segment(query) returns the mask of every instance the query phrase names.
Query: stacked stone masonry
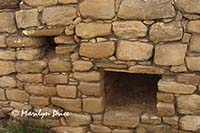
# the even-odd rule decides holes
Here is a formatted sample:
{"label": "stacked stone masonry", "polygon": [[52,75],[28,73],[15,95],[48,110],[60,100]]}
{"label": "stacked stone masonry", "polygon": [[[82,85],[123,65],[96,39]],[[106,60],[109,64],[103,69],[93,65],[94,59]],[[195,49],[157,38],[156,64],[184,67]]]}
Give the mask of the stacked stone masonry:
{"label": "stacked stone masonry", "polygon": [[[66,117],[38,119],[31,119],[31,122],[39,125],[45,122],[51,129],[57,133],[158,133],[200,133],[200,69],[200,0],[20,0],[0,0],[0,101],[0,123],[3,123],[8,116],[14,117],[11,112],[16,109],[19,110],[23,109],[32,110],[42,109],[42,111],[51,111],[54,109],[60,109],[70,112],[70,116]],[[107,110],[106,99],[104,86],[104,71],[124,72],[129,73],[156,74],[163,75],[158,83],[157,102],[157,114],[142,113],[139,117],[129,112]]]}

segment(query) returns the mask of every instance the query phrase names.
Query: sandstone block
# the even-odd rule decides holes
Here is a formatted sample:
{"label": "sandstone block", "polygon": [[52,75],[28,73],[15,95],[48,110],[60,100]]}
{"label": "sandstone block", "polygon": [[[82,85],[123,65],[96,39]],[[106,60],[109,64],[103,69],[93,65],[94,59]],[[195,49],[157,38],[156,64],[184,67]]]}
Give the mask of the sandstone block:
{"label": "sandstone block", "polygon": [[4,35],[0,35],[0,48],[4,48],[7,47],[6,40],[6,36]]}
{"label": "sandstone block", "polygon": [[189,21],[187,25],[187,31],[192,33],[196,33],[199,34],[200,32],[200,20],[195,20],[193,21]]}
{"label": "sandstone block", "polygon": [[8,8],[6,9],[12,8],[10,9],[18,8],[18,6],[20,2],[20,0],[11,0],[3,1],[5,0],[0,0],[0,9]]}
{"label": "sandstone block", "polygon": [[176,7],[181,11],[185,13],[190,13],[193,14],[191,13],[198,14],[200,13],[200,1],[196,0],[192,1],[188,0],[176,0],[175,3]]}
{"label": "sandstone block", "polygon": [[77,90],[76,86],[71,86],[61,85],[57,85],[56,89],[57,91],[58,96],[65,98],[76,98],[77,94]]}
{"label": "sandstone block", "polygon": [[91,122],[91,116],[89,115],[85,115],[73,113],[69,113],[71,114],[67,117],[66,116],[66,121],[68,125],[73,127],[73,126],[77,127],[78,126],[85,126],[90,124]]}
{"label": "sandstone block", "polygon": [[172,94],[167,93],[157,92],[157,100],[163,102],[172,103],[174,99],[174,95]]}
{"label": "sandstone block", "polygon": [[192,94],[197,88],[196,86],[192,85],[188,85],[180,83],[178,83],[171,81],[166,81],[160,80],[158,83],[158,90],[161,91],[169,93],[185,94]]}
{"label": "sandstone block", "polygon": [[174,129],[167,125],[146,125],[142,124],[140,125],[136,128],[136,132],[139,133],[151,133],[149,132],[156,133],[176,133],[178,132],[174,131]]}
{"label": "sandstone block", "polygon": [[90,58],[97,58],[101,59],[103,58],[107,58],[113,55],[115,50],[115,46],[113,41],[109,41],[107,42],[91,43],[82,43],[80,47],[80,50],[79,51],[81,56],[84,56]]}
{"label": "sandstone block", "polygon": [[90,81],[99,81],[101,79],[101,75],[100,72],[93,71],[91,72],[75,72],[74,74],[74,78],[81,81],[87,81],[85,82]]}
{"label": "sandstone block", "polygon": [[185,130],[189,131],[187,130],[192,131],[197,131],[200,127],[200,116],[185,116],[181,118],[179,122],[179,125],[181,129]]}
{"label": "sandstone block", "polygon": [[200,113],[200,96],[195,94],[191,95],[186,95],[178,96],[177,99],[177,109],[180,114],[196,114]]}
{"label": "sandstone block", "polygon": [[47,63],[43,61],[18,61],[16,64],[16,71],[22,73],[39,73],[43,71],[47,66]]}
{"label": "sandstone block", "polygon": [[134,131],[127,129],[115,129],[111,132],[114,133],[132,133]]}
{"label": "sandstone block", "polygon": [[66,72],[71,71],[71,63],[64,60],[60,58],[53,58],[55,59],[51,59],[48,64],[50,72]]}
{"label": "sandstone block", "polygon": [[57,87],[51,87],[40,85],[25,85],[25,87],[24,87],[27,92],[33,95],[40,96],[56,96],[57,95],[56,88]]}
{"label": "sandstone block", "polygon": [[138,126],[139,124],[139,117],[134,114],[135,113],[120,111],[109,111],[104,114],[103,124],[105,125],[112,126],[127,127],[134,128]]}
{"label": "sandstone block", "polygon": [[194,71],[200,71],[200,57],[186,57],[186,63],[189,70]]}
{"label": "sandstone block", "polygon": [[103,93],[103,87],[101,83],[94,83],[84,82],[80,82],[79,86],[78,87],[80,91],[83,95],[96,96],[101,96]]}
{"label": "sandstone block", "polygon": [[141,122],[143,123],[157,125],[155,124],[160,124],[161,122],[161,118],[157,116],[146,113],[145,115],[144,113],[141,117]]}
{"label": "sandstone block", "polygon": [[113,22],[112,27],[113,25],[113,30],[115,35],[121,38],[127,39],[134,38],[145,37],[147,33],[147,28],[142,22],[138,21],[115,21],[117,22]]}
{"label": "sandstone block", "polygon": [[175,113],[175,108],[173,103],[168,103],[158,102],[157,105],[157,111],[160,116],[173,116]]}
{"label": "sandstone block", "polygon": [[17,74],[17,76],[16,76],[18,80],[22,82],[35,83],[41,83],[43,81],[42,76],[42,74]]}
{"label": "sandstone block", "polygon": [[177,77],[177,81],[179,82],[183,82],[184,83],[198,85],[200,80],[200,77],[196,74],[178,74]]}
{"label": "sandstone block", "polygon": [[79,60],[74,62],[73,63],[73,69],[79,71],[86,71],[90,70],[93,66],[93,63],[90,61]]}
{"label": "sandstone block", "polygon": [[83,104],[83,111],[90,113],[100,113],[104,111],[105,107],[105,100],[103,96],[102,97],[96,98],[91,97],[85,98],[82,100]]}
{"label": "sandstone block", "polygon": [[90,127],[91,131],[98,133],[111,133],[111,129],[105,126],[101,125],[90,124]]}
{"label": "sandstone block", "polygon": [[74,133],[86,133],[87,132],[87,128],[85,127],[71,127],[65,126],[61,126],[59,127],[55,127],[51,129],[53,131],[57,133],[63,133],[67,132]]}
{"label": "sandstone block", "polygon": [[86,0],[82,2],[81,1],[79,8],[80,8],[80,12],[83,17],[85,18],[102,19],[112,19],[115,15],[115,9],[114,0]]}
{"label": "sandstone block", "polygon": [[178,128],[178,122],[179,118],[176,116],[172,116],[174,117],[165,117],[163,118],[163,122],[170,125],[175,128]]}
{"label": "sandstone block", "polygon": [[159,67],[151,66],[144,66],[140,65],[137,65],[129,67],[128,72],[133,73],[139,73],[142,74],[140,73],[151,74],[163,74],[167,72],[166,70]]}
{"label": "sandstone block", "polygon": [[7,75],[15,72],[16,71],[15,68],[15,63],[11,61],[0,61],[0,75]]}
{"label": "sandstone block", "polygon": [[72,36],[58,36],[54,38],[55,43],[58,44],[69,45],[77,43],[74,41],[74,37]]}
{"label": "sandstone block", "polygon": [[40,24],[39,20],[38,16],[39,18],[39,14],[37,10],[38,9],[32,9],[30,10],[22,10],[18,11],[15,13],[17,25],[18,25],[18,28],[26,28],[30,27],[39,26]]}
{"label": "sandstone block", "polygon": [[195,52],[200,52],[200,45],[199,47],[200,36],[198,35],[194,35],[196,34],[192,35],[192,38],[191,38],[189,50]]}
{"label": "sandstone block", "polygon": [[158,42],[167,41],[174,41],[179,40],[181,39],[183,35],[183,31],[181,23],[174,22],[165,24],[166,23],[159,22],[154,24],[153,24],[150,29],[150,40],[151,40],[156,43]]}
{"label": "sandstone block", "polygon": [[167,18],[171,18],[175,16],[175,10],[171,2],[171,0],[161,0],[163,1],[157,0],[150,0],[146,1],[140,0],[123,0],[120,5],[119,10],[118,17],[122,18],[123,19],[142,19],[140,20],[149,19],[156,19]]}
{"label": "sandstone block", "polygon": [[58,3],[65,4],[74,4],[78,2],[77,0],[58,0]]}
{"label": "sandstone block", "polygon": [[3,60],[15,60],[16,58],[16,52],[15,51],[5,50],[0,50],[0,59]]}
{"label": "sandstone block", "polygon": [[60,55],[66,58],[69,58],[70,56],[73,52],[76,47],[76,45],[71,45],[69,46],[57,46],[56,49],[56,54]]}
{"label": "sandstone block", "polygon": [[0,14],[0,19],[1,17],[0,24],[0,32],[5,32],[12,33],[16,32],[16,27],[15,22],[14,13],[10,12],[3,12],[1,13]]}
{"label": "sandstone block", "polygon": [[51,99],[52,104],[53,104],[64,109],[68,111],[79,112],[81,111],[81,99],[67,99],[54,97],[52,98]]}
{"label": "sandstone block", "polygon": [[4,76],[0,78],[0,87],[12,87],[10,88],[16,87],[16,81],[14,77],[6,76]]}
{"label": "sandstone block", "polygon": [[14,89],[13,89],[11,90],[6,90],[6,95],[9,100],[12,100],[21,102],[25,102],[29,101],[29,94],[25,92],[27,91],[22,90]]}
{"label": "sandstone block", "polygon": [[81,23],[77,25],[76,26],[76,32],[77,36],[84,38],[93,38],[99,36],[103,36],[110,35],[111,33],[111,24],[105,23],[97,23],[91,22],[93,23]]}
{"label": "sandstone block", "polygon": [[34,106],[45,106],[49,105],[49,98],[42,97],[36,96],[31,96],[30,99],[30,104]]}
{"label": "sandstone block", "polygon": [[31,0],[24,0],[24,1],[27,5],[35,7],[40,6],[48,6],[55,5],[57,2],[57,0],[41,0],[43,1],[39,0],[33,0],[35,1]]}
{"label": "sandstone block", "polygon": [[42,15],[42,23],[49,25],[66,25],[70,24],[73,19],[76,18],[76,9],[75,7],[67,6],[58,6],[56,7],[52,7],[44,8]]}
{"label": "sandstone block", "polygon": [[47,74],[49,75],[45,75],[44,79],[47,84],[64,84],[68,83],[68,74],[61,74],[63,75],[59,74]]}
{"label": "sandstone block", "polygon": [[6,97],[4,89],[1,89],[0,87],[0,100],[6,100]]}
{"label": "sandstone block", "polygon": [[187,49],[187,45],[183,44],[175,43],[171,44],[159,45],[157,45],[155,49],[155,55],[154,60],[155,58],[155,62],[157,65],[168,66],[179,65],[184,64],[184,60]]}
{"label": "sandstone block", "polygon": [[137,42],[124,41],[120,41],[118,44],[117,49],[117,58],[120,60],[126,60],[124,61],[131,60],[148,60],[152,55],[153,47],[152,45],[148,43],[139,42],[135,41]]}

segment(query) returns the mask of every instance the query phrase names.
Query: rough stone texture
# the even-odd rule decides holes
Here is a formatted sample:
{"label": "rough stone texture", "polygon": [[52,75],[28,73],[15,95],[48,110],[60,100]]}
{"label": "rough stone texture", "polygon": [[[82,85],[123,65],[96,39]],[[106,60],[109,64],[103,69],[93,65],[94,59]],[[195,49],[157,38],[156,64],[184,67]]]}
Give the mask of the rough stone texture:
{"label": "rough stone texture", "polygon": [[178,83],[171,81],[166,81],[160,80],[158,83],[158,90],[161,91],[171,93],[186,94],[191,94],[197,89],[196,86],[192,85],[189,85]]}
{"label": "rough stone texture", "polygon": [[133,113],[124,111],[109,111],[104,114],[103,124],[105,125],[114,126],[125,127],[136,128],[134,127],[138,126],[139,122],[139,117]]}
{"label": "rough stone texture", "polygon": [[15,72],[16,71],[15,68],[15,63],[10,61],[0,61],[0,75],[7,75]]}
{"label": "rough stone texture", "polygon": [[51,99],[52,104],[53,104],[64,109],[68,111],[79,112],[81,111],[81,99],[66,99],[54,97],[52,98]]}
{"label": "rough stone texture", "polygon": [[200,34],[200,20],[195,20],[197,21],[189,21],[187,25],[187,30],[188,32]]}
{"label": "rough stone texture", "polygon": [[67,84],[68,82],[68,74],[49,74],[45,76],[44,79],[47,84]]}
{"label": "rough stone texture", "polygon": [[49,25],[66,25],[70,24],[72,20],[76,17],[76,8],[72,7],[64,6],[60,6],[62,7],[56,6],[58,7],[49,7],[44,9],[42,15],[42,23]]}
{"label": "rough stone texture", "polygon": [[16,64],[16,71],[22,73],[37,73],[41,72],[47,67],[47,63],[43,61],[18,61]]}
{"label": "rough stone texture", "polygon": [[194,71],[200,71],[200,57],[186,57],[186,63],[189,70]]}
{"label": "rough stone texture", "polygon": [[115,50],[115,46],[113,41],[109,41],[107,42],[91,43],[82,43],[80,47],[80,50],[79,51],[81,56],[83,56],[91,58],[98,58],[100,59],[109,57],[113,55]]}
{"label": "rough stone texture", "polygon": [[117,58],[120,60],[126,60],[124,61],[131,60],[148,60],[150,57],[151,59],[153,47],[152,45],[148,43],[139,42],[135,41],[137,42],[124,41],[120,41],[118,44],[117,49]]}
{"label": "rough stone texture", "polygon": [[194,13],[199,14],[200,12],[200,1],[198,0],[192,0],[194,1],[188,0],[175,0],[175,4],[177,8],[181,11],[185,13],[193,13],[196,14]]}
{"label": "rough stone texture", "polygon": [[74,37],[72,36],[57,36],[59,37],[55,37],[54,40],[56,44],[61,44],[65,45],[66,43],[66,45],[75,44]]}
{"label": "rough stone texture", "polygon": [[6,41],[6,36],[4,35],[0,35],[0,48],[5,48],[7,46]]}
{"label": "rough stone texture", "polygon": [[133,131],[132,130],[124,129],[115,129],[111,132],[114,133],[132,133]]}
{"label": "rough stone texture", "polygon": [[80,60],[73,62],[73,69],[79,71],[85,71],[89,70],[93,67],[93,63],[91,61],[87,61]]}
{"label": "rough stone texture", "polygon": [[53,58],[55,59],[51,59],[48,64],[49,68],[50,71],[53,72],[66,72],[71,71],[71,63],[59,58]]}
{"label": "rough stone texture", "polygon": [[82,100],[83,104],[83,110],[84,112],[93,113],[100,113],[104,111],[105,107],[105,99],[103,96],[99,98],[95,98],[91,97],[85,98]]}
{"label": "rough stone texture", "polygon": [[157,94],[157,100],[163,102],[172,103],[174,99],[174,95],[172,94],[165,93],[159,92]]}
{"label": "rough stone texture", "polygon": [[111,33],[111,24],[109,23],[97,23],[91,22],[93,23],[81,23],[77,25],[76,26],[76,32],[77,36],[84,38],[91,38],[99,36],[103,36],[110,35]]}
{"label": "rough stone texture", "polygon": [[179,82],[183,82],[184,83],[198,85],[200,81],[200,79],[199,75],[195,74],[180,74],[178,75],[177,76],[177,81]]}
{"label": "rough stone texture", "polygon": [[17,25],[18,25],[18,28],[24,28],[38,26],[40,25],[39,18],[39,14],[37,10],[38,9],[33,9],[29,10],[22,10],[18,11],[15,13]]}
{"label": "rough stone texture", "polygon": [[4,89],[0,89],[0,100],[6,100],[6,98]]}
{"label": "rough stone texture", "polygon": [[151,40],[156,43],[158,42],[167,41],[173,41],[180,40],[182,38],[183,34],[183,30],[181,24],[182,23],[175,22],[169,23],[165,23],[167,24],[160,22],[153,24],[150,29],[150,40]]}
{"label": "rough stone texture", "polygon": [[173,116],[175,114],[175,110],[174,103],[168,103],[158,102],[157,105],[157,113],[161,116]]}
{"label": "rough stone texture", "polygon": [[56,88],[58,96],[65,98],[76,98],[77,94],[77,90],[76,86],[72,86],[58,85]]}
{"label": "rough stone texture", "polygon": [[15,87],[16,87],[16,81],[14,77],[8,76],[4,76],[0,78],[0,87],[12,87],[10,88]]}
{"label": "rough stone texture", "polygon": [[1,12],[0,15],[0,19],[1,17],[0,22],[0,32],[5,32],[12,33],[16,32],[16,28],[15,23],[14,13],[10,12]]}
{"label": "rough stone texture", "polygon": [[35,1],[31,0],[24,0],[24,1],[27,5],[36,7],[37,6],[46,6],[55,5],[57,2],[57,0],[41,0],[43,1],[39,0],[33,0]]}
{"label": "rough stone texture", "polygon": [[196,52],[200,52],[200,45],[199,47],[200,36],[198,35],[193,35],[191,39],[190,44],[189,50],[192,51]]}
{"label": "rough stone texture", "polygon": [[25,93],[27,92],[23,90],[13,89],[11,90],[6,90],[6,95],[9,100],[12,100],[16,101],[25,102],[29,101],[29,97],[28,93]]}
{"label": "rough stone texture", "polygon": [[155,58],[154,56],[155,62],[158,66],[159,65],[165,66],[178,65],[184,64],[184,60],[187,48],[187,45],[179,43],[171,43],[173,44],[169,43],[171,44],[159,45],[157,45],[155,49]]}
{"label": "rough stone texture", "polygon": [[61,126],[59,127],[55,127],[51,129],[53,131],[57,133],[63,133],[67,132],[72,133],[86,133],[87,129],[86,127],[71,127],[65,126]]}
{"label": "rough stone texture", "polygon": [[111,133],[111,129],[105,126],[101,125],[90,124],[90,127],[91,131],[99,133]]}
{"label": "rough stone texture", "polygon": [[41,85],[25,85],[25,87],[24,87],[27,92],[33,95],[42,96],[55,96],[57,94],[56,91],[56,87],[49,87]]}
{"label": "rough stone texture", "polygon": [[83,95],[96,96],[101,96],[103,93],[103,87],[101,83],[94,83],[84,82],[80,82],[79,86],[78,87],[80,91]]}
{"label": "rough stone texture", "polygon": [[56,49],[56,54],[60,55],[66,58],[69,58],[72,53],[76,47],[76,45],[72,45],[68,46],[57,46]]}
{"label": "rough stone texture", "polygon": [[77,3],[79,1],[75,0],[58,0],[58,3],[67,4]]}
{"label": "rough stone texture", "polygon": [[16,55],[15,51],[5,50],[0,50],[0,59],[3,60],[15,60],[16,59]]}
{"label": "rough stone texture", "polygon": [[129,67],[129,71],[127,72],[134,73],[138,73],[153,74],[162,74],[166,73],[166,70],[159,67],[151,66],[144,66],[140,65],[137,65]]}
{"label": "rough stone texture", "polygon": [[173,5],[171,4],[171,0],[161,0],[163,1],[157,0],[150,0],[146,1],[140,0],[123,0],[121,3],[119,10],[118,17],[122,18],[123,19],[157,19],[166,18],[170,18],[175,16],[175,11]]}
{"label": "rough stone texture", "polygon": [[175,128],[178,128],[178,123],[179,117],[175,116],[171,116],[173,117],[165,117],[163,118],[163,122],[170,125]]}
{"label": "rough stone texture", "polygon": [[112,19],[115,15],[115,9],[114,0],[86,0],[82,2],[81,2],[79,6],[81,15],[85,18],[103,19]]}
{"label": "rough stone texture", "polygon": [[166,125],[146,125],[142,124],[138,126],[136,130],[137,133],[176,133],[178,132],[173,132],[173,129]]}
{"label": "rough stone texture", "polygon": [[3,0],[0,0],[0,9],[8,8],[7,9],[9,8],[10,9],[18,8],[20,6],[18,6],[20,2],[20,0],[5,0],[7,1]]}
{"label": "rough stone texture", "polygon": [[42,74],[17,74],[17,76],[16,76],[19,81],[31,83],[41,83],[43,81],[42,76]]}
{"label": "rough stone texture", "polygon": [[115,35],[121,38],[127,39],[132,38],[134,38],[145,37],[147,33],[147,28],[142,22],[138,21],[115,21],[117,22],[113,22],[113,30]]}
{"label": "rough stone texture", "polygon": [[196,114],[200,113],[200,96],[195,94],[191,95],[186,95],[178,96],[177,99],[177,109],[180,114]]}
{"label": "rough stone texture", "polygon": [[149,114],[145,113],[147,114],[143,114],[141,117],[141,122],[143,123],[157,125],[155,124],[160,124],[161,122],[161,118],[157,116]]}
{"label": "rough stone texture", "polygon": [[85,82],[90,81],[88,82],[93,81],[99,81],[101,79],[101,75],[100,72],[93,71],[91,72],[75,72],[74,74],[74,78],[81,81],[87,81]]}
{"label": "rough stone texture", "polygon": [[185,116],[181,118],[179,122],[179,124],[180,128],[184,130],[195,131],[199,129],[200,127],[200,116]]}
{"label": "rough stone texture", "polygon": [[80,114],[70,113],[71,114],[67,117],[66,118],[67,125],[68,123],[70,127],[71,125],[72,127],[75,126],[75,127],[78,126],[85,126],[90,124],[91,122],[91,116],[89,115],[84,115]]}
{"label": "rough stone texture", "polygon": [[49,99],[44,97],[35,96],[31,96],[30,99],[30,104],[34,106],[45,106],[49,105]]}

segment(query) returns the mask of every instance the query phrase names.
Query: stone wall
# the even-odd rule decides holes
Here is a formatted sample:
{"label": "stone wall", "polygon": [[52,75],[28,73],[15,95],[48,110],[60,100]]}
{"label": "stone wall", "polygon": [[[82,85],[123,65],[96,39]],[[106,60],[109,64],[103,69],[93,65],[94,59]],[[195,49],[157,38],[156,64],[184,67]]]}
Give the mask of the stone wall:
{"label": "stone wall", "polygon": [[[135,132],[140,133],[200,133],[200,88],[199,83],[200,77],[199,73],[200,69],[200,0],[77,0],[6,0],[0,0],[0,80],[0,117],[2,122],[10,115],[14,117],[13,111],[25,109],[35,111],[39,109],[50,112],[54,109],[60,109],[71,112],[69,117],[64,117],[54,118],[48,117],[44,119],[29,119],[36,125],[47,124],[54,131],[58,133],[131,133]],[[104,71],[108,71],[134,73],[157,74],[162,75],[162,79],[158,82],[157,103],[157,114],[149,114],[145,113],[140,116],[134,116],[131,112],[106,110],[106,97],[104,89]],[[54,42],[50,41],[54,38]]]}

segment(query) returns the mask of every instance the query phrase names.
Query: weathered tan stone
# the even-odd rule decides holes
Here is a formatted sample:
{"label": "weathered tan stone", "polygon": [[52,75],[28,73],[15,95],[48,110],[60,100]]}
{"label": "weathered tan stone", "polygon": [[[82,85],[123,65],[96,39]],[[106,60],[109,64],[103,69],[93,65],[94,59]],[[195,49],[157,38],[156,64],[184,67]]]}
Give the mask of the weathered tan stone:
{"label": "weathered tan stone", "polygon": [[90,127],[91,131],[95,132],[96,133],[111,133],[111,129],[105,126],[101,125],[90,124]]}
{"label": "weathered tan stone", "polygon": [[4,48],[7,47],[6,40],[6,36],[4,35],[0,35],[0,48]]}
{"label": "weathered tan stone", "polygon": [[146,113],[142,115],[141,118],[141,122],[147,124],[153,124],[154,125],[162,123],[161,122],[161,118],[157,116]]}
{"label": "weathered tan stone", "polygon": [[103,87],[101,83],[94,83],[84,82],[80,82],[79,86],[78,87],[80,91],[83,95],[100,96],[103,94]]}
{"label": "weathered tan stone", "polygon": [[81,15],[85,18],[103,19],[112,19],[115,15],[115,9],[114,0],[86,0],[82,2],[81,2],[79,6]]}
{"label": "weathered tan stone", "polygon": [[11,0],[3,1],[5,0],[0,0],[0,9],[8,8],[7,9],[9,8],[14,9],[14,8],[18,8],[18,6],[20,2],[20,0]]}
{"label": "weathered tan stone", "polygon": [[192,94],[197,88],[196,86],[192,85],[188,85],[180,83],[177,83],[172,81],[168,81],[160,80],[158,83],[158,90],[161,91],[170,93],[185,94]]}
{"label": "weathered tan stone", "polygon": [[0,87],[0,100],[6,100],[6,97],[4,89],[1,89]]}
{"label": "weathered tan stone", "polygon": [[164,69],[158,67],[152,66],[148,66],[137,65],[129,67],[128,72],[131,73],[138,73],[153,74],[163,74],[168,72]]}
{"label": "weathered tan stone", "polygon": [[83,43],[80,45],[80,49],[79,51],[81,56],[83,56],[91,58],[98,58],[102,59],[103,58],[107,58],[113,55],[115,50],[115,46],[113,41],[109,41],[107,42],[91,43]]}
{"label": "weathered tan stone", "polygon": [[182,38],[183,34],[183,29],[181,23],[175,22],[169,23],[165,23],[167,24],[160,22],[153,24],[150,29],[150,40],[156,43],[158,42],[167,41],[173,41],[180,40]]}
{"label": "weathered tan stone", "polygon": [[57,95],[56,88],[57,87],[51,87],[40,85],[25,85],[25,87],[24,87],[27,92],[33,95],[46,96],[56,96]]}
{"label": "weathered tan stone", "polygon": [[189,70],[194,71],[200,71],[200,57],[186,57],[186,63]]}
{"label": "weathered tan stone", "polygon": [[77,90],[76,86],[70,86],[62,85],[58,85],[56,88],[58,96],[65,98],[76,98],[77,94]]}
{"label": "weathered tan stone", "polygon": [[167,93],[157,92],[157,100],[163,102],[172,103],[174,99],[174,95],[172,94]]}
{"label": "weathered tan stone", "polygon": [[184,65],[174,66],[173,65],[170,69],[171,72],[179,73],[177,72],[186,72],[187,70],[187,68],[185,64]]}
{"label": "weathered tan stone", "polygon": [[64,84],[68,83],[68,74],[47,74],[49,75],[45,75],[44,79],[47,84]]}
{"label": "weathered tan stone", "polygon": [[90,61],[79,60],[74,62],[73,63],[73,69],[79,71],[85,71],[89,70],[93,67],[93,63]]}
{"label": "weathered tan stone", "polygon": [[61,127],[57,127],[51,128],[51,130],[57,133],[69,133],[67,132],[72,133],[86,133],[87,131],[87,127],[73,127],[63,126],[59,126]]}
{"label": "weathered tan stone", "polygon": [[152,57],[153,46],[151,44],[147,43],[140,42],[136,41],[136,42],[125,41],[121,41],[118,43],[117,50],[117,58],[120,60],[126,60],[124,61],[131,60],[147,60]]}
{"label": "weathered tan stone", "polygon": [[4,76],[0,78],[0,87],[12,87],[10,88],[15,87],[16,87],[16,81],[14,77],[6,76]]}
{"label": "weathered tan stone", "polygon": [[56,36],[60,35],[64,32],[64,28],[60,27],[61,28],[57,27],[56,28],[44,29],[27,29],[22,31],[23,34],[27,36],[39,37],[48,36]]}
{"label": "weathered tan stone", "polygon": [[65,57],[69,58],[70,56],[73,52],[76,47],[76,45],[71,45],[69,46],[57,46],[56,49],[56,54],[61,55]]}
{"label": "weathered tan stone", "polygon": [[16,32],[16,28],[15,23],[14,13],[10,12],[1,12],[0,15],[0,19],[1,17],[0,22],[0,32],[5,32],[12,33]]}
{"label": "weathered tan stone", "polygon": [[15,60],[16,58],[16,52],[15,51],[7,50],[0,50],[0,59],[3,60]]}
{"label": "weathered tan stone", "polygon": [[0,75],[7,75],[15,72],[16,71],[15,68],[15,63],[11,61],[0,61]]}
{"label": "weathered tan stone", "polygon": [[39,18],[38,19],[39,15],[39,14],[37,10],[38,9],[32,9],[28,10],[21,10],[16,12],[15,15],[18,28],[22,28],[35,27],[40,25]]}
{"label": "weathered tan stone", "polygon": [[157,113],[161,116],[173,116],[175,114],[175,110],[174,103],[168,103],[158,102],[157,105]]}
{"label": "weathered tan stone", "polygon": [[11,90],[6,90],[6,95],[9,100],[19,101],[20,102],[24,102],[29,101],[29,94],[25,92],[27,91],[17,89],[13,89]]}
{"label": "weathered tan stone", "polygon": [[104,114],[103,124],[106,125],[112,126],[127,127],[134,128],[138,126],[139,124],[139,116],[135,115],[134,113],[123,111],[109,111]]}
{"label": "weathered tan stone", "polygon": [[139,133],[177,133],[177,132],[173,130],[174,129],[167,125],[146,125],[142,124],[140,125],[136,128],[136,132]]}
{"label": "weathered tan stone", "polygon": [[31,96],[30,99],[30,104],[34,106],[36,105],[37,106],[45,106],[49,104],[49,98],[42,97],[36,96]]}
{"label": "weathered tan stone", "polygon": [[200,116],[185,116],[181,118],[180,117],[179,124],[180,128],[184,130],[191,131],[196,131],[200,129]]}
{"label": "weathered tan stone", "polygon": [[44,8],[42,15],[42,23],[49,25],[66,25],[70,24],[72,20],[76,17],[76,8],[69,6],[59,6],[55,7],[52,7]]}
{"label": "weathered tan stone", "polygon": [[65,4],[73,4],[79,2],[76,0],[58,0],[58,3]]}
{"label": "weathered tan stone", "polygon": [[100,72],[94,71],[90,72],[75,72],[74,74],[74,78],[75,78],[81,81],[87,81],[85,82],[90,81],[99,81],[101,79],[101,75]]}
{"label": "weathered tan stone", "polygon": [[168,66],[179,65],[184,64],[184,60],[187,49],[187,45],[179,43],[168,43],[170,44],[161,45],[157,45],[155,49],[155,55],[154,60],[155,58],[155,62],[157,65]]}
{"label": "weathered tan stone", "polygon": [[200,77],[198,75],[194,74],[178,74],[177,77],[177,81],[179,82],[183,82],[184,83],[198,85],[200,81]]}
{"label": "weathered tan stone", "polygon": [[111,132],[114,133],[131,133],[134,132],[130,129],[131,130],[127,129],[115,129]]}
{"label": "weathered tan stone", "polygon": [[191,39],[190,44],[189,50],[195,52],[200,52],[200,45],[199,47],[200,36],[198,35],[196,35],[194,34]]}
{"label": "weathered tan stone", "polygon": [[57,0],[41,0],[43,1],[39,0],[33,0],[35,1],[31,0],[24,0],[24,1],[27,5],[36,7],[39,6],[46,6],[55,5],[57,2]]}
{"label": "weathered tan stone", "polygon": [[188,33],[184,33],[182,38],[182,42],[186,43],[190,42],[190,40],[192,35]]}
{"label": "weathered tan stone", "polygon": [[40,48],[36,49],[28,49],[20,50],[16,52],[17,59],[22,60],[28,60],[26,61],[33,60],[38,60],[43,57],[45,53],[45,49],[43,48]]}
{"label": "weathered tan stone", "polygon": [[199,14],[200,12],[200,1],[196,0],[190,1],[192,0],[176,0],[175,3],[176,7],[181,11],[187,13],[193,13],[196,14],[194,13]]}
{"label": "weathered tan stone", "polygon": [[50,72],[66,72],[71,71],[71,67],[72,67],[70,62],[68,62],[60,58],[53,58],[55,59],[51,59],[48,64]]}
{"label": "weathered tan stone", "polygon": [[43,61],[18,61],[16,64],[16,71],[22,73],[37,73],[41,72],[47,67],[47,63]]}
{"label": "weathered tan stone", "polygon": [[199,34],[200,32],[200,20],[195,20],[193,21],[189,21],[187,25],[187,31],[192,33],[196,33]]}
{"label": "weathered tan stone", "polygon": [[31,83],[41,83],[43,81],[42,78],[42,74],[17,74],[17,76],[16,76],[19,81]]}
{"label": "weathered tan stone", "polygon": [[103,36],[110,35],[111,33],[111,24],[109,23],[97,23],[91,22],[93,23],[81,23],[77,25],[76,26],[76,35],[83,38],[91,38],[99,36]]}
{"label": "weathered tan stone", "polygon": [[90,124],[91,122],[91,116],[89,115],[85,115],[73,113],[69,113],[71,114],[67,117],[66,116],[66,121],[68,125],[73,127],[73,126],[77,127],[76,126],[78,127],[79,126],[85,126]]}
{"label": "weathered tan stone", "polygon": [[72,36],[57,36],[59,37],[55,37],[54,40],[56,44],[60,44],[67,45],[75,44],[77,42],[74,41],[74,37]]}
{"label": "weathered tan stone", "polygon": [[118,64],[108,61],[96,61],[95,65],[99,68],[107,68],[120,69],[126,69],[127,67],[127,65],[123,64]]}
{"label": "weathered tan stone", "polygon": [[61,107],[66,110],[68,111],[79,112],[81,111],[81,99],[67,99],[54,97],[52,98],[51,99],[52,104],[57,105],[55,106]]}
{"label": "weathered tan stone", "polygon": [[200,113],[200,96],[195,94],[191,95],[186,95],[178,96],[177,99],[177,109],[180,114],[196,114]]}
{"label": "weathered tan stone", "polygon": [[117,21],[112,23],[113,29],[115,35],[121,38],[129,39],[130,38],[134,38],[145,37],[147,33],[147,28],[142,22],[138,21]]}
{"label": "weathered tan stone", "polygon": [[174,117],[163,117],[163,122],[170,125],[175,128],[178,128],[178,122],[179,118],[176,116],[172,116]]}
{"label": "weathered tan stone", "polygon": [[171,2],[171,0],[161,0],[163,1],[157,0],[150,0],[146,1],[140,0],[123,0],[121,3],[119,10],[118,17],[122,18],[123,19],[156,19],[167,18],[171,18],[175,16],[175,11],[173,6]]}
{"label": "weathered tan stone", "polygon": [[93,113],[100,113],[104,111],[105,107],[105,99],[102,95],[102,97],[96,98],[90,97],[82,99],[83,105],[83,110],[84,112]]}

